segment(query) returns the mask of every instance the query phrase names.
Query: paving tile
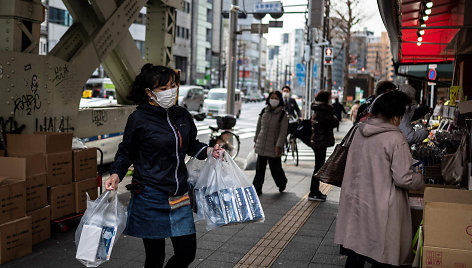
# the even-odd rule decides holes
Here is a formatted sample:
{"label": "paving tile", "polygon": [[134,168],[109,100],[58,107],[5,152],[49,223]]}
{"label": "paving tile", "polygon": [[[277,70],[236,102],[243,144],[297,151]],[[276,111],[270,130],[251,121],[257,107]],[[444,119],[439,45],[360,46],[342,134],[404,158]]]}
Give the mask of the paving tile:
{"label": "paving tile", "polygon": [[327,264],[340,265],[344,265],[345,263],[346,257],[338,254],[336,255],[321,253],[316,253],[311,262],[316,263]]}
{"label": "paving tile", "polygon": [[193,267],[206,268],[232,268],[234,265],[234,263],[226,262],[222,261],[218,261],[212,260],[207,259],[198,263],[196,266],[191,266]]}
{"label": "paving tile", "polygon": [[311,243],[300,242],[294,241],[292,240],[283,251],[280,255],[279,258],[284,259],[297,260],[301,260],[309,262],[313,257],[313,256],[316,252],[318,245]]}
{"label": "paving tile", "polygon": [[225,242],[219,241],[214,241],[201,239],[201,240],[197,242],[197,247],[203,249],[214,250],[214,251],[219,249],[224,243]]}
{"label": "paving tile", "polygon": [[231,237],[230,235],[224,235],[208,233],[204,235],[201,240],[210,241],[220,242],[224,242],[228,241]]}
{"label": "paving tile", "polygon": [[209,260],[220,261],[225,262],[229,262],[234,264],[238,262],[245,254],[230,252],[223,252],[219,251],[214,253],[207,258]]}
{"label": "paving tile", "polygon": [[279,258],[273,263],[271,267],[281,267],[300,268],[306,268],[309,263],[305,261],[289,259],[285,259]]}

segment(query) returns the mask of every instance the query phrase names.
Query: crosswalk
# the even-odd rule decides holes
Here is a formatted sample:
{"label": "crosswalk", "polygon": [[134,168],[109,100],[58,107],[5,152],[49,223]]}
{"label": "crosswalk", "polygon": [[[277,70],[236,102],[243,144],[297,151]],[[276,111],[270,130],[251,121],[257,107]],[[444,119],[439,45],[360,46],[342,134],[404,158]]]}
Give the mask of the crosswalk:
{"label": "crosswalk", "polygon": [[[239,136],[240,140],[251,138],[253,138],[255,134],[256,128],[256,126],[251,126],[243,125],[239,126],[237,125],[233,130],[234,133]],[[202,135],[206,135],[211,133],[211,131],[209,128],[209,124],[205,122],[196,122],[197,132],[199,136]]]}
{"label": "crosswalk", "polygon": [[[300,163],[302,161],[310,161],[314,163],[315,158],[314,153],[312,148],[306,145],[306,144],[299,140],[297,140],[297,146],[299,159]],[[334,149],[334,146],[332,147],[327,148],[326,159],[330,156]]]}

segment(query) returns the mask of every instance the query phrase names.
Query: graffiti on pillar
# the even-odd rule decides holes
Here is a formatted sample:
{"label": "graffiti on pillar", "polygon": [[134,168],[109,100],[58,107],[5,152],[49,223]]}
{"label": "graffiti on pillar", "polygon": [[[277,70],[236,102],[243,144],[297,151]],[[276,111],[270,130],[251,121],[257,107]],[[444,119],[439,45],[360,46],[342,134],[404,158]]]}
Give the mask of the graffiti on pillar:
{"label": "graffiti on pillar", "polygon": [[0,139],[0,149],[5,149],[6,141],[5,143],[6,138],[6,134],[21,134],[24,129],[25,129],[25,125],[23,124],[20,125],[13,117],[10,117],[6,119],[2,117],[0,117],[0,128],[1,132]]}
{"label": "graffiti on pillar", "polygon": [[70,117],[66,116],[62,116],[58,117],[52,116],[54,117],[50,117],[36,118],[36,127],[35,127],[37,132],[73,132],[74,128],[71,125],[71,121]]}
{"label": "graffiti on pillar", "polygon": [[65,64],[61,66],[56,66],[54,69],[54,74],[52,82],[53,82],[55,86],[57,86],[66,80],[66,78],[69,72],[69,66],[66,64]]}
{"label": "graffiti on pillar", "polygon": [[104,124],[107,120],[108,119],[107,112],[102,110],[92,110],[92,121],[96,126],[100,126],[104,125]]}
{"label": "graffiti on pillar", "polygon": [[[25,112],[26,115],[32,115],[33,112],[41,108],[41,102],[38,90],[39,84],[38,78],[36,74],[33,74],[31,80],[31,86],[30,84],[31,93],[24,94],[14,100],[14,114],[16,115],[17,112]],[[28,87],[28,82],[25,78],[25,87]]]}

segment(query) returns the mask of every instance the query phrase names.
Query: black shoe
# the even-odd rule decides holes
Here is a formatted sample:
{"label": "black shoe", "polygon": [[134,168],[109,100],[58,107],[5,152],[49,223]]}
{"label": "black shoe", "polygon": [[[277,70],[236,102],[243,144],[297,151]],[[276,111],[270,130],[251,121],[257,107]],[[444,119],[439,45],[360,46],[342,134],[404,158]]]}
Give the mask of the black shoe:
{"label": "black shoe", "polygon": [[286,185],[279,187],[279,191],[280,193],[284,192],[285,188],[286,190]]}
{"label": "black shoe", "polygon": [[308,196],[308,200],[313,201],[317,201],[322,202],[326,201],[326,198],[327,196],[321,193],[314,195],[309,194],[311,195]]}

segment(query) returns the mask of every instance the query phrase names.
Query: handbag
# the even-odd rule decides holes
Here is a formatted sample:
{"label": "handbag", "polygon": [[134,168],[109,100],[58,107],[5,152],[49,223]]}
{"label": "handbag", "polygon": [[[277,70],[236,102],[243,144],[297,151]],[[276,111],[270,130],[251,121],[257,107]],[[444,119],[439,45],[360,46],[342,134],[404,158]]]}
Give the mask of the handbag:
{"label": "handbag", "polygon": [[301,122],[295,131],[294,130],[293,136],[300,140],[308,146],[312,147],[311,146],[310,143],[310,139],[312,134],[312,130],[311,121],[312,120],[306,119],[302,121]]}
{"label": "handbag", "polygon": [[463,135],[461,139],[460,145],[455,153],[451,154],[447,154],[442,157],[441,164],[441,174],[446,184],[456,185],[461,183],[462,179],[464,176],[466,168],[466,135]]}
{"label": "handbag", "polygon": [[244,167],[243,170],[254,170],[256,169],[257,159],[257,153],[256,155],[254,148],[248,155],[245,161]]}
{"label": "handbag", "polygon": [[356,123],[349,131],[343,139],[340,144],[336,145],[335,149],[328,159],[320,169],[315,175],[314,177],[325,183],[340,187],[342,183],[349,148],[355,133],[359,126]]}

